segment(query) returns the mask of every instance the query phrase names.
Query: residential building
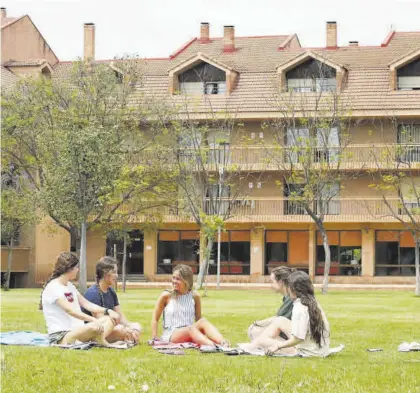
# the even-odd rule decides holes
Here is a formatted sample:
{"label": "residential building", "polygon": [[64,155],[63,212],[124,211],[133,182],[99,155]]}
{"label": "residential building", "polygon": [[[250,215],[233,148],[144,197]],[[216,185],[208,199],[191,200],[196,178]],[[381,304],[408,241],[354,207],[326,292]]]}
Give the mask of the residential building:
{"label": "residential building", "polygon": [[[221,255],[222,282],[267,282],[270,269],[276,266],[286,265],[305,270],[319,283],[322,279],[325,257],[320,236],[312,219],[289,198],[296,188],[284,185],[282,170],[267,161],[268,149],[273,136],[263,124],[282,115],[273,97],[286,97],[292,92],[307,96],[322,91],[337,92],[347,104],[348,115],[352,120],[348,132],[350,139],[340,170],[355,174],[338,186],[325,218],[332,253],[331,283],[414,283],[414,241],[412,236],[396,218],[390,216],[384,203],[376,191],[370,186],[376,163],[372,155],[372,148],[378,156],[390,146],[404,146],[404,159],[410,161],[410,176],[420,171],[420,32],[390,32],[379,46],[361,46],[355,40],[344,46],[338,46],[336,22],[326,22],[326,45],[315,48],[303,48],[296,34],[258,37],[236,37],[234,26],[224,26],[224,37],[211,37],[209,23],[201,23],[199,36],[191,40],[167,58],[145,60],[142,84],[138,88],[139,96],[178,102],[191,98],[194,102],[194,114],[198,120],[205,117],[210,104],[214,112],[230,111],[245,125],[231,136],[227,144],[230,162],[236,162],[256,173],[259,181],[249,182],[247,199],[239,201],[222,234]],[[142,277],[151,281],[168,281],[174,264],[189,263],[197,272],[200,255],[200,231],[193,221],[168,210],[159,230],[142,231],[142,217],[132,224],[131,241],[127,264],[129,281]],[[2,16],[2,84],[9,86],[21,75],[38,73],[57,78],[65,76],[71,68],[72,61],[59,61],[29,17],[9,18]],[[25,275],[28,285],[41,284],[49,274],[56,255],[61,251],[70,249],[70,235],[57,227],[53,233],[47,230],[50,222],[43,222],[23,238],[14,255],[14,272]],[[105,233],[90,231],[87,240],[88,278],[93,281],[95,262],[106,253],[112,255],[115,243]],[[84,25],[84,59],[92,61],[107,61],[95,58],[95,24]],[[340,130],[329,133],[328,145],[332,147],[327,159],[334,161],[334,146],[340,146]],[[328,73],[318,77],[305,77],[305,73],[312,73],[321,62]],[[292,151],[297,142],[287,132],[283,144]],[[214,254],[209,269],[209,280],[215,280],[216,264]],[[398,204],[397,195],[390,195],[391,203]],[[303,140],[307,132],[303,127],[299,134]],[[389,171],[395,170],[395,166],[388,163]],[[221,146],[211,146],[215,150],[221,150]],[[2,261],[6,253],[2,247]]]}

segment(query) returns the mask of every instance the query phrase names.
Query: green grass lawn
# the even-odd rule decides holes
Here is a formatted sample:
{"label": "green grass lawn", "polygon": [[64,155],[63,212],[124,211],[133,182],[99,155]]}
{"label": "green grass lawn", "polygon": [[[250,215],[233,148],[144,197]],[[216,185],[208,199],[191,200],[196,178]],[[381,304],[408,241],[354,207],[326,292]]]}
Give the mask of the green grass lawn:
{"label": "green grass lawn", "polygon": [[[203,355],[194,350],[188,350],[186,356],[161,355],[144,344],[130,350],[122,351],[96,348],[88,351],[69,351],[53,348],[13,347],[2,347],[2,392],[70,393],[77,392],[142,392],[146,383],[149,392],[239,392],[344,392],[389,392],[408,393],[420,392],[420,352],[404,353],[397,352],[397,345],[403,341],[420,341],[420,299],[408,292],[373,292],[335,292],[319,298],[330,322],[332,333],[331,345],[336,346],[342,343],[346,345],[344,352],[325,359],[290,359],[240,356],[232,357],[221,354]],[[203,300],[203,315],[217,325],[225,336],[233,343],[246,341],[246,330],[251,321],[272,315],[278,308],[281,297],[268,291],[212,291]],[[1,331],[26,330],[46,332],[43,315],[37,308],[40,290],[26,290],[13,290],[2,294],[2,308]],[[131,320],[140,322],[145,328],[143,340],[150,339],[150,317],[159,290],[131,290],[125,294],[119,293],[120,301],[126,314]],[[367,353],[366,348],[384,348],[383,352]]]}

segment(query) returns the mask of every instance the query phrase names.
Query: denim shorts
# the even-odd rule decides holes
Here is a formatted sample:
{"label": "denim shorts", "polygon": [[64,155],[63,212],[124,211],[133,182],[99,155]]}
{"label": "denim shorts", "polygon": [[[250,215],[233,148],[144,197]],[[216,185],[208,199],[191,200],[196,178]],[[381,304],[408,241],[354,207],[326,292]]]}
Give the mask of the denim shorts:
{"label": "denim shorts", "polygon": [[48,335],[50,345],[53,344],[58,344],[66,335],[69,331],[57,331],[59,332],[55,332]]}

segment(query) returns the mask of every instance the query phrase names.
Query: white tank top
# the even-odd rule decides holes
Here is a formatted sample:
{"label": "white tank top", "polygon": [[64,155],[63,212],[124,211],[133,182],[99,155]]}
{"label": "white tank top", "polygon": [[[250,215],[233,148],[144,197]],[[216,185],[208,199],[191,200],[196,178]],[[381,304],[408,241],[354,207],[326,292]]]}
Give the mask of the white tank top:
{"label": "white tank top", "polygon": [[170,330],[176,328],[191,326],[195,321],[195,302],[192,291],[190,291],[185,294],[171,297],[163,312],[163,330]]}

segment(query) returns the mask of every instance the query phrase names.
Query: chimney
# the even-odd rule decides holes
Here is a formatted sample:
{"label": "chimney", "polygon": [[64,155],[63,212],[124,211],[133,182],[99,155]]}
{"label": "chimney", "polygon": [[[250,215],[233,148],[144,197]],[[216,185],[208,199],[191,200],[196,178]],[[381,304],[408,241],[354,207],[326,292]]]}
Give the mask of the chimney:
{"label": "chimney", "polygon": [[337,25],[335,21],[328,21],[326,24],[326,48],[329,49],[333,49],[337,48]]}
{"label": "chimney", "polygon": [[205,22],[201,22],[200,29],[200,40],[202,44],[204,44],[210,42],[210,36],[209,31],[210,27],[209,23]]}
{"label": "chimney", "polygon": [[2,7],[0,8],[1,12],[1,20],[2,20],[7,17],[7,13],[6,8]]}
{"label": "chimney", "polygon": [[223,48],[224,53],[234,52],[235,51],[234,34],[234,26],[224,26]]}
{"label": "chimney", "polygon": [[85,23],[84,26],[84,59],[85,61],[90,60],[94,60],[95,58],[95,24],[93,23]]}
{"label": "chimney", "polygon": [[353,47],[357,47],[359,46],[359,42],[357,41],[349,41],[349,46]]}

